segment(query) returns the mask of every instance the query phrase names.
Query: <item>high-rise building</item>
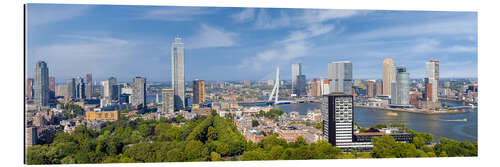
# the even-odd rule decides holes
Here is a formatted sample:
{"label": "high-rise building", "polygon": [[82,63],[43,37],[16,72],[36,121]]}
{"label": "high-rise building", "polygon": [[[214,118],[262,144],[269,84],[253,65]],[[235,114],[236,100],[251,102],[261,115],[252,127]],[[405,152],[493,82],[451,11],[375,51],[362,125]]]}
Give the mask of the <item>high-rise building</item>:
{"label": "high-rise building", "polygon": [[142,77],[135,77],[134,79],[133,77],[132,85],[133,91],[131,105],[137,108],[146,108],[146,79]]}
{"label": "high-rise building", "polygon": [[75,79],[73,78],[68,78],[66,83],[67,85],[67,97],[64,97],[68,100],[73,99],[76,97],[76,86]]}
{"label": "high-rise building", "polygon": [[330,92],[342,92],[345,94],[352,95],[352,63],[349,61],[341,61],[339,62],[332,62],[328,64],[328,77],[330,81]]}
{"label": "high-rise building", "polygon": [[433,60],[428,61],[430,62],[426,62],[426,78],[428,78],[428,82],[426,82],[426,86],[428,83],[430,86],[430,90],[425,91],[428,93],[426,98],[430,101],[435,103],[438,102],[438,98],[439,78],[439,61]]}
{"label": "high-rise building", "polygon": [[50,78],[49,76],[49,97],[50,99],[54,99],[55,97],[55,90],[56,88],[55,77],[51,76]]}
{"label": "high-rise building", "polygon": [[293,94],[297,94],[297,87],[296,89],[297,81],[297,77],[300,75],[302,75],[302,67],[301,63],[296,63],[298,64],[292,64],[292,90]]}
{"label": "high-rise building", "polygon": [[85,83],[86,84],[85,95],[87,99],[91,99],[93,95],[93,87],[92,78],[92,74],[88,73],[90,74],[86,74]]}
{"label": "high-rise building", "polygon": [[49,96],[49,70],[46,63],[43,61],[39,61],[36,63],[35,70],[34,91],[34,97],[35,103],[37,107],[44,107],[48,106]]}
{"label": "high-rise building", "polygon": [[83,78],[82,78],[78,76],[75,80],[75,98],[78,99],[84,99],[85,97],[85,90],[86,88]]}
{"label": "high-rise building", "polygon": [[394,81],[394,63],[392,59],[390,58],[386,58],[383,62],[382,76],[383,80],[383,92],[382,90],[383,95],[389,96],[393,95],[391,93],[391,82]]}
{"label": "high-rise building", "polygon": [[376,95],[374,96],[379,96],[384,94],[382,93],[383,91],[383,83],[379,81],[376,81]]}
{"label": "high-rise building", "polygon": [[112,77],[111,77],[107,79],[109,80],[102,81],[101,83],[103,91],[101,101],[101,106],[106,106],[110,105],[119,101],[119,94],[120,90],[117,89],[119,88],[117,84],[116,78]]}
{"label": "high-rise building", "polygon": [[173,41],[171,49],[172,63],[172,87],[174,90],[174,109],[177,110],[183,109],[185,105],[185,85],[184,78],[185,80],[184,73],[184,43],[183,43],[181,38],[180,37],[176,37],[174,43]]}
{"label": "high-rise building", "polygon": [[296,92],[295,92],[298,98],[299,97],[305,96],[307,95],[306,86],[306,76],[304,75],[298,75],[296,79],[296,84],[295,86]]}
{"label": "high-rise building", "polygon": [[406,68],[405,66],[401,66],[396,68],[396,94],[396,98],[391,98],[396,101],[394,101],[396,105],[409,105],[410,101],[410,97],[409,92],[410,94],[409,83],[410,85],[409,73],[406,72]]}
{"label": "high-rise building", "polygon": [[322,78],[321,87],[321,95],[326,95],[330,93],[329,88],[330,87],[329,84],[329,80],[328,78],[324,78],[323,80]]}
{"label": "high-rise building", "polygon": [[162,89],[162,102],[163,112],[168,113],[173,113],[174,111],[174,90],[169,88],[165,88],[167,89]]}
{"label": "high-rise building", "polygon": [[205,102],[205,81],[203,80],[196,80],[194,81],[193,82],[193,104],[204,104]]}
{"label": "high-rise building", "polygon": [[251,81],[249,80],[245,80],[244,79],[243,84],[245,87],[250,87],[251,85]]}
{"label": "high-rise building", "polygon": [[33,78],[27,78],[26,81],[26,98],[29,99],[33,99],[33,87],[34,81],[33,83]]}
{"label": "high-rise building", "polygon": [[341,148],[351,147],[353,143],[354,117],[354,113],[353,96],[344,94],[341,92],[333,93],[323,96],[322,100],[321,109],[321,113],[323,120],[323,134],[325,139],[334,146]]}
{"label": "high-rise building", "polygon": [[365,81],[365,83],[367,92],[367,96],[370,97],[375,97],[376,95],[376,81],[374,80],[369,80]]}
{"label": "high-rise building", "polygon": [[321,85],[321,81],[316,78],[314,78],[312,83],[311,94],[314,97],[320,97],[322,94],[322,89],[321,91],[322,86]]}
{"label": "high-rise building", "polygon": [[68,90],[67,85],[63,84],[64,85],[57,85],[56,87],[55,96],[57,97],[61,96],[64,97],[68,97]]}

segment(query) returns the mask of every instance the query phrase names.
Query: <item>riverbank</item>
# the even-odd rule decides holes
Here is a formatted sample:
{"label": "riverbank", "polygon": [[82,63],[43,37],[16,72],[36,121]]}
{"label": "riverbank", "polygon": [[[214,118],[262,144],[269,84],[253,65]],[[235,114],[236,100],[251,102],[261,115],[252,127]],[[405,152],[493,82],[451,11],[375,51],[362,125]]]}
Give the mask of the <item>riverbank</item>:
{"label": "riverbank", "polygon": [[409,109],[393,108],[377,107],[369,106],[355,105],[355,107],[365,108],[370,109],[388,111],[405,112],[423,114],[435,115],[438,114],[452,114],[465,113],[468,111],[462,110],[451,110],[435,111],[419,109]]}

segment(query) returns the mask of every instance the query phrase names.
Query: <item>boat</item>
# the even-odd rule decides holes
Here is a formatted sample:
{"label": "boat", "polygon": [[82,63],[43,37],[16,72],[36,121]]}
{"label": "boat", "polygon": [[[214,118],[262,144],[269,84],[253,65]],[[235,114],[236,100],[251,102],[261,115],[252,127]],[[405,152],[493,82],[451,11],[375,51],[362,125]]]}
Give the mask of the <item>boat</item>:
{"label": "boat", "polygon": [[397,116],[398,114],[399,113],[391,112],[387,112],[386,114],[390,116]]}

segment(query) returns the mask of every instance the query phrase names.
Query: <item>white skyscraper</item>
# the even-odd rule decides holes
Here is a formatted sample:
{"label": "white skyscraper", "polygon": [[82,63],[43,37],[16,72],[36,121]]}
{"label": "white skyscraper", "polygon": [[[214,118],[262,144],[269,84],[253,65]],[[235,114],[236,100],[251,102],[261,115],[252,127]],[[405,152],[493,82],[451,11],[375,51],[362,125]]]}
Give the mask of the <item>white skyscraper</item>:
{"label": "white skyscraper", "polygon": [[383,85],[383,92],[382,90],[383,95],[389,96],[392,94],[391,91],[391,82],[394,81],[394,63],[392,59],[391,58],[387,58],[383,60],[382,74],[383,82],[382,87]]}
{"label": "white skyscraper", "polygon": [[341,61],[339,62],[332,62],[328,64],[328,77],[330,81],[329,83],[330,89],[329,88],[330,93],[335,92],[342,92],[347,95],[352,95],[352,63],[349,61]]}
{"label": "white skyscraper", "polygon": [[185,81],[184,74],[184,43],[183,43],[181,38],[180,37],[176,37],[174,43],[173,41],[171,49],[172,61],[172,87],[174,90],[174,106],[175,110],[183,109],[185,104],[185,85],[184,79]]}

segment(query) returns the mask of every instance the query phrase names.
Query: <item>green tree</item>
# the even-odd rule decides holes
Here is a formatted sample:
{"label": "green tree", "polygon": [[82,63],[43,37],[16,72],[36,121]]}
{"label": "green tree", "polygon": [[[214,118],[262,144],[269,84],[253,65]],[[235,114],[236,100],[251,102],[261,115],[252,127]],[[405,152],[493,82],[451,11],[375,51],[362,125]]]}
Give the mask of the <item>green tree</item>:
{"label": "green tree", "polygon": [[395,139],[391,136],[389,135],[385,135],[381,137],[373,137],[371,141],[372,142],[374,146],[372,151],[373,157],[380,158],[388,158],[395,157],[393,154],[393,148],[395,147],[396,143]]}

